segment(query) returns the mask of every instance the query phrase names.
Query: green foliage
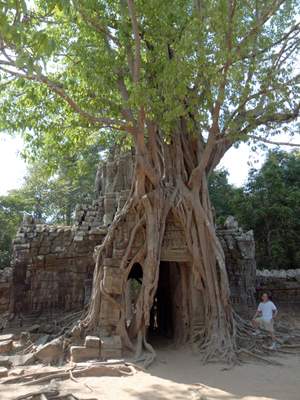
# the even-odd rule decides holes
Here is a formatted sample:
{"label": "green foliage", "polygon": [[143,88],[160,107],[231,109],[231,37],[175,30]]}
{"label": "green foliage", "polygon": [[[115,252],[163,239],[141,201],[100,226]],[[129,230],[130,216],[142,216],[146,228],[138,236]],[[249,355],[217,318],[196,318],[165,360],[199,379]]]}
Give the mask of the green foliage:
{"label": "green foliage", "polygon": [[29,172],[24,185],[19,191],[20,195],[31,201],[31,213],[38,219],[54,223],[63,223],[69,225],[72,223],[73,214],[76,204],[82,203],[91,202],[94,197],[94,184],[97,168],[100,158],[99,147],[93,146],[87,149],[84,157],[81,155],[62,159],[56,168],[55,174],[51,174],[47,164],[38,161],[29,165]]}
{"label": "green foliage", "polygon": [[12,191],[9,195],[0,197],[0,269],[6,267],[10,265],[12,245],[12,241],[14,237],[22,219],[24,212],[31,210],[31,204],[17,191]]}
{"label": "green foliage", "polygon": [[214,116],[221,134],[236,142],[247,140],[250,133],[265,137],[276,134],[279,126],[295,119],[299,112],[299,78],[294,69],[299,51],[299,25],[297,21],[300,5],[298,0],[237,1],[157,0],[134,0],[140,43],[140,71],[138,83],[133,80],[133,72],[137,51],[129,9],[126,1],[98,0],[38,0],[30,1],[0,1],[0,35],[4,50],[0,58],[0,85],[5,88],[0,97],[0,129],[22,132],[27,144],[27,156],[45,160],[55,170],[58,157],[73,155],[94,144],[104,144],[116,140],[128,142],[128,130],[142,107],[147,117],[155,121],[167,138],[177,129],[179,119],[184,118],[192,134],[207,137]]}
{"label": "green foliage", "polygon": [[256,250],[258,265],[262,268],[298,268],[300,261],[300,249],[299,245],[300,225],[300,156],[299,152],[288,153],[281,151],[271,151],[261,170],[251,170],[244,192],[243,206],[239,210],[241,221],[246,227],[254,229],[256,241]]}
{"label": "green foliage", "polygon": [[300,248],[299,244],[300,230],[300,153],[296,151],[290,153],[277,150],[269,152],[266,161],[260,170],[251,169],[246,185],[242,188],[235,188],[228,183],[226,171],[215,171],[210,180],[210,192],[213,204],[216,210],[218,224],[222,224],[228,215],[234,215],[245,230],[253,229],[256,245],[256,257],[259,268],[272,268],[277,269],[298,268],[300,261]]}
{"label": "green foliage", "polygon": [[71,159],[64,158],[57,167],[55,174],[51,173],[47,165],[39,161],[29,164],[28,172],[24,183],[20,189],[11,191],[8,195],[0,197],[0,269],[9,265],[11,259],[12,241],[25,213],[32,215],[38,220],[50,223],[60,223],[66,225],[72,224],[74,212],[76,204],[91,202],[94,197],[94,182],[98,163],[100,159],[99,147],[94,146],[87,149],[84,158],[82,154]]}
{"label": "green foliage", "polygon": [[223,225],[226,218],[230,215],[236,215],[234,207],[236,197],[239,195],[242,190],[234,187],[228,182],[228,171],[223,169],[221,170],[217,170],[212,173],[209,179],[209,189],[210,197],[216,213],[216,221],[218,225]]}

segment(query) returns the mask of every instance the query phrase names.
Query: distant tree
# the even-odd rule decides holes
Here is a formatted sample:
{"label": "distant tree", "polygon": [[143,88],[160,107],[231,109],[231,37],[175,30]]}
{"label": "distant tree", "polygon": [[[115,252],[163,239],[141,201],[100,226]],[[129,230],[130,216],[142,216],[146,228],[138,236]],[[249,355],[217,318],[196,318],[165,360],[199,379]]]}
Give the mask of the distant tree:
{"label": "distant tree", "polygon": [[19,192],[32,203],[32,213],[35,218],[54,223],[62,223],[71,225],[75,206],[79,203],[91,202],[94,198],[94,184],[97,167],[100,160],[99,146],[90,146],[80,153],[66,156],[60,159],[54,170],[50,168],[48,163],[44,163],[40,158],[35,162],[29,162],[28,174],[22,187]]}
{"label": "distant tree", "polygon": [[215,209],[216,221],[218,225],[223,224],[226,218],[230,215],[236,215],[235,205],[236,201],[235,202],[236,197],[242,193],[242,189],[235,187],[228,182],[228,174],[229,176],[228,170],[222,169],[220,170],[215,170],[211,175],[209,179],[209,191],[211,200],[213,205]]}
{"label": "distant tree", "polygon": [[12,191],[9,195],[4,196],[0,196],[0,269],[1,269],[10,265],[11,257],[12,245],[12,241],[23,217],[24,212],[31,211],[32,205],[28,203],[26,199],[16,191]]}
{"label": "distant tree", "polygon": [[248,181],[244,189],[243,198],[235,213],[240,221],[246,228],[254,230],[256,245],[256,255],[259,268],[295,268],[299,267],[300,261],[300,244],[299,240],[300,234],[300,155],[299,151],[287,152],[276,150],[270,152],[264,164],[260,170],[252,169],[249,175]]}
{"label": "distant tree", "polygon": [[40,159],[35,162],[31,161],[28,166],[28,172],[20,189],[11,191],[6,195],[0,197],[0,268],[4,268],[10,264],[12,253],[12,242],[15,236],[24,214],[29,214],[38,220],[50,223],[61,223],[69,225],[73,222],[73,217],[76,204],[86,202],[91,202],[94,198],[94,182],[98,163],[100,159],[99,146],[90,146],[81,153],[76,155],[69,159],[65,158],[60,160],[56,167],[55,171]]}

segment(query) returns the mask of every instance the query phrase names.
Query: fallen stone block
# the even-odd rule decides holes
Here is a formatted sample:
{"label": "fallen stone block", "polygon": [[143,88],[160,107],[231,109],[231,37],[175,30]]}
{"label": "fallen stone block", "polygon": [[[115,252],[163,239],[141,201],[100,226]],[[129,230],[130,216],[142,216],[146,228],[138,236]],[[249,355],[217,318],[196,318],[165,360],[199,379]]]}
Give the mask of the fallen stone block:
{"label": "fallen stone block", "polygon": [[100,355],[100,351],[99,348],[86,347],[80,346],[71,346],[70,350],[71,360],[71,361],[76,363],[85,361],[93,359],[99,359]]}
{"label": "fallen stone block", "polygon": [[3,334],[5,335],[0,335],[0,342],[4,341],[13,340],[15,339],[15,335],[13,334]]}
{"label": "fallen stone block", "polygon": [[[29,364],[33,364],[36,360],[34,353],[30,353],[28,354],[19,354],[11,356],[8,357],[8,359],[11,366],[11,363],[13,367],[31,365]],[[1,364],[1,360],[0,362]]]}
{"label": "fallen stone block", "polygon": [[10,368],[12,364],[11,357],[7,356],[0,356],[0,367],[3,367]]}
{"label": "fallen stone block", "polygon": [[101,348],[101,358],[104,359],[120,359],[122,356],[122,350],[120,349],[105,349]]}
{"label": "fallen stone block", "polygon": [[99,337],[95,336],[86,336],[85,341],[85,347],[90,348],[94,348],[99,349],[101,344],[101,341]]}
{"label": "fallen stone block", "polygon": [[121,337],[117,335],[113,335],[113,336],[104,337],[101,341],[101,358],[108,359],[118,359],[122,357],[122,346]]}
{"label": "fallen stone block", "polygon": [[60,339],[56,339],[44,345],[38,347],[37,351],[34,354],[37,360],[38,360],[44,363],[53,363],[59,361],[59,359],[63,357],[63,344],[61,340]]}
{"label": "fallen stone block", "polygon": [[0,367],[0,378],[7,377],[8,375],[8,369],[5,367]]}
{"label": "fallen stone block", "polygon": [[13,341],[11,340],[7,340],[5,341],[1,341],[0,344],[0,354],[6,353],[10,353],[8,352],[12,351],[13,347]]}

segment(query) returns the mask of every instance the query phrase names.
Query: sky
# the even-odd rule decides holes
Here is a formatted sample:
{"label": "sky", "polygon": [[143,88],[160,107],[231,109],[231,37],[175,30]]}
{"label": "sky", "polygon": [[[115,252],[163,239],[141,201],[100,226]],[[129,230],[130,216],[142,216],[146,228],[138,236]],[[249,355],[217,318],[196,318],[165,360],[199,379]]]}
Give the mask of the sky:
{"label": "sky", "polygon": [[[8,190],[19,188],[22,184],[24,176],[26,173],[26,165],[20,155],[23,145],[22,141],[20,137],[14,137],[14,138],[3,133],[0,133],[0,195],[7,194]],[[221,162],[218,168],[226,168],[229,173],[229,182],[237,187],[242,185],[246,182],[249,170],[251,167],[260,168],[265,158],[265,153],[261,151],[253,152],[248,145],[243,144],[237,149],[233,148],[228,151]],[[290,139],[285,135],[280,135],[274,139],[280,141],[287,141]],[[285,146],[284,150],[290,150],[293,148]],[[269,148],[276,147],[274,146],[269,146]],[[294,138],[294,142],[298,139]]]}

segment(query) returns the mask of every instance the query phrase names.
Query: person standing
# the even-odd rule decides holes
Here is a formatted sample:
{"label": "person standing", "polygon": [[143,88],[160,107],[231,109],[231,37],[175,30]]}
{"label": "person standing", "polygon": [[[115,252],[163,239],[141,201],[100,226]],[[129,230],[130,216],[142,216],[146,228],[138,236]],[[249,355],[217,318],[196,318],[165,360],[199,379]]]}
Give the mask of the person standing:
{"label": "person standing", "polygon": [[268,331],[273,341],[272,346],[271,344],[271,349],[276,350],[276,339],[274,331],[274,318],[277,316],[278,312],[277,308],[274,303],[270,299],[268,293],[263,293],[261,299],[262,300],[259,304],[256,312],[254,316],[252,321],[252,325],[256,330],[254,334],[259,334],[259,328]]}

